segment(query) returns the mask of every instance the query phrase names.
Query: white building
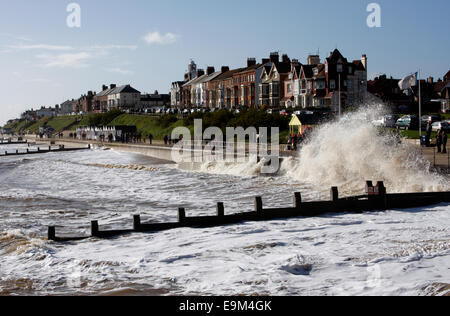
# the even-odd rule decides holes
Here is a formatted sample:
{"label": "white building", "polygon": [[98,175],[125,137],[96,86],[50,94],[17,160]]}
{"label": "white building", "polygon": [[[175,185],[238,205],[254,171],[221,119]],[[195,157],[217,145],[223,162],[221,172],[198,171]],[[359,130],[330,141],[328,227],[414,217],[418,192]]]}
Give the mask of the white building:
{"label": "white building", "polygon": [[111,110],[115,108],[127,109],[132,108],[136,109],[141,107],[140,106],[141,92],[133,88],[129,85],[123,85],[115,88],[109,92],[107,97],[108,103],[108,110]]}

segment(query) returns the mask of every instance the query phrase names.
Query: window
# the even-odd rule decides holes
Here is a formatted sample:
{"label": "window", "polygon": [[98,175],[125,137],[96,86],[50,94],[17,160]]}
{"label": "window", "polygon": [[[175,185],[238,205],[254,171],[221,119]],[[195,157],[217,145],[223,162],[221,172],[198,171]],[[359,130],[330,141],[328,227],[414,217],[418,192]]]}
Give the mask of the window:
{"label": "window", "polygon": [[318,75],[319,71],[318,72],[318,68],[314,68],[313,71],[314,75]]}
{"label": "window", "polygon": [[337,72],[341,73],[342,71],[343,73],[343,65],[342,64],[338,64],[337,67]]}
{"label": "window", "polygon": [[336,85],[335,80],[330,80],[330,89],[335,89],[336,87]]}
{"label": "window", "polygon": [[291,84],[288,84],[287,87],[287,92],[290,93],[292,92],[292,88]]}

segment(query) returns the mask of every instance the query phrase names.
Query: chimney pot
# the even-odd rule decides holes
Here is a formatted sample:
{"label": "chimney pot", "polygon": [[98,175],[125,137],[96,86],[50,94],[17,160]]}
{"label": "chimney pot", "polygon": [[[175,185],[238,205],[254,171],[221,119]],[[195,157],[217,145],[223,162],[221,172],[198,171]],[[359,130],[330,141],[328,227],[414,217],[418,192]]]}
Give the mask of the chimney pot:
{"label": "chimney pot", "polygon": [[279,61],[279,53],[277,52],[272,52],[270,55],[270,61],[273,62],[278,63]]}
{"label": "chimney pot", "polygon": [[256,59],[254,58],[248,58],[247,61],[247,67],[250,67],[256,65]]}
{"label": "chimney pot", "polygon": [[221,72],[224,73],[229,71],[229,67],[227,66],[222,66],[221,68]]}
{"label": "chimney pot", "polygon": [[205,73],[203,69],[198,69],[197,72],[197,77],[203,76]]}
{"label": "chimney pot", "polygon": [[208,67],[207,70],[207,74],[208,76],[214,73],[215,72],[215,68],[213,67]]}

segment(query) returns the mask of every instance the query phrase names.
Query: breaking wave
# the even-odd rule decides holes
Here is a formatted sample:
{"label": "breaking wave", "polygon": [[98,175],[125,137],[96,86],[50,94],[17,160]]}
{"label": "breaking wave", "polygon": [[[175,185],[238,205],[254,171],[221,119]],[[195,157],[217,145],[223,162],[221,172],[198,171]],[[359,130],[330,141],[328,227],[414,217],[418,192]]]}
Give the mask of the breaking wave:
{"label": "breaking wave", "polygon": [[243,177],[255,177],[261,174],[261,169],[266,161],[262,160],[256,164],[254,161],[249,161],[241,163],[227,162],[212,162],[214,161],[199,163],[181,163],[177,165],[178,169],[185,171],[203,173],[223,175],[229,175]]}
{"label": "breaking wave", "polygon": [[303,181],[319,187],[339,186],[342,191],[348,193],[360,192],[364,188],[365,180],[384,181],[389,192],[414,192],[450,190],[449,180],[430,170],[430,163],[425,160],[416,146],[405,142],[399,143],[397,138],[392,134],[380,133],[379,129],[372,124],[372,120],[385,113],[382,105],[363,108],[356,112],[344,116],[341,120],[325,124],[316,130],[307,144],[302,147],[298,161],[289,160],[284,164],[283,169],[287,175],[299,181]]}

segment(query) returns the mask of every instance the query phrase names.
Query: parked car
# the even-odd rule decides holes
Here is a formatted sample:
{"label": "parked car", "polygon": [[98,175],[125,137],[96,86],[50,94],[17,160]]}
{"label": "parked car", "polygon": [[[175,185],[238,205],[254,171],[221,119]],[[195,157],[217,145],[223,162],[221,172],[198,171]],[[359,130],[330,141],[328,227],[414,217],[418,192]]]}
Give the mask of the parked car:
{"label": "parked car", "polygon": [[405,130],[414,129],[418,129],[419,125],[419,120],[417,116],[413,115],[405,115],[396,122],[395,126],[401,129],[407,129]]}
{"label": "parked car", "polygon": [[436,122],[432,124],[432,131],[436,131],[441,130],[450,131],[450,123],[445,121],[441,122]]}
{"label": "parked car", "polygon": [[400,117],[398,115],[393,114],[389,115],[385,115],[380,119],[372,122],[376,126],[383,127],[392,128],[396,127],[396,124]]}
{"label": "parked car", "polygon": [[429,122],[430,122],[433,124],[437,122],[440,122],[442,119],[440,115],[426,115],[421,117],[421,123],[422,129],[426,129]]}

